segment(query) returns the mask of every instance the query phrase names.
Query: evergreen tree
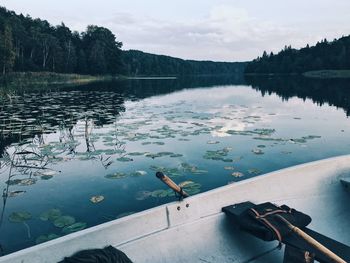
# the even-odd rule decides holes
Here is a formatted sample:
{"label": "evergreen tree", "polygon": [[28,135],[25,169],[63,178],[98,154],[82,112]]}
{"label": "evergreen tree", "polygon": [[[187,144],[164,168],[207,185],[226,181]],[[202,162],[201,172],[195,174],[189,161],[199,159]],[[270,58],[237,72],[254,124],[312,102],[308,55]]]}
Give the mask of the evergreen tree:
{"label": "evergreen tree", "polygon": [[277,54],[273,55],[272,53],[268,56],[265,51],[262,56],[255,59],[248,64],[245,70],[246,73],[257,73],[261,74],[282,73],[302,73],[307,71],[316,70],[334,69],[338,70],[343,69],[350,69],[350,35],[339,39],[336,39],[331,42],[325,39],[311,47],[308,45],[304,48],[297,50],[287,45]]}
{"label": "evergreen tree", "polygon": [[[34,19],[28,15],[17,14],[0,6],[0,66],[3,74],[12,70],[17,71],[47,71],[67,73],[94,74],[120,74],[143,75],[179,75],[202,74],[235,74],[243,72],[246,63],[227,63],[221,62],[184,60],[167,56],[149,54],[138,51],[121,51],[122,44],[110,30],[106,28],[92,25],[87,27],[85,33],[73,32],[63,23],[57,26],[50,25],[46,20]],[[265,54],[264,59],[272,56]]]}
{"label": "evergreen tree", "polygon": [[6,24],[5,24],[3,32],[0,37],[0,59],[2,71],[3,76],[6,72],[11,72],[13,68],[15,60],[15,51],[13,45],[12,31],[10,26]]}

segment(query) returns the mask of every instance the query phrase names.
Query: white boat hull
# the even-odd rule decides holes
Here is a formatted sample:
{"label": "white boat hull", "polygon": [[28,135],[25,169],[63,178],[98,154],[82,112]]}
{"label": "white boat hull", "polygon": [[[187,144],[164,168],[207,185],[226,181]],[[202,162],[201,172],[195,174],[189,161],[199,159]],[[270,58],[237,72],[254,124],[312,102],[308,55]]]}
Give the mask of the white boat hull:
{"label": "white boat hull", "polygon": [[249,179],[197,195],[186,199],[182,202],[175,202],[151,209],[100,225],[5,256],[0,258],[0,262],[8,263],[51,262],[56,262],[74,253],[79,250],[91,248],[101,248],[107,245],[112,245],[123,251],[135,262],[261,262],[282,262],[283,252],[277,250],[254,260],[250,259],[276,246],[277,242],[264,242],[238,230],[231,224],[226,216],[221,212],[221,208],[231,204],[249,201],[256,203],[271,202],[278,204],[286,204],[307,214],[313,218],[310,228],[350,246],[350,211],[348,203],[350,199],[350,194],[344,190],[340,182],[341,178],[350,177],[350,155],[347,155],[292,167]]}

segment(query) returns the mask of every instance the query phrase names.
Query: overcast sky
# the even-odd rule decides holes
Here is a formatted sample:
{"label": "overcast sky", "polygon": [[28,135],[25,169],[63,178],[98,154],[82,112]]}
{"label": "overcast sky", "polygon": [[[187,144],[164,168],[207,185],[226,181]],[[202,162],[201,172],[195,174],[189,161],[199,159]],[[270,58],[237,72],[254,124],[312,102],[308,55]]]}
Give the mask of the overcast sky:
{"label": "overcast sky", "polygon": [[286,45],[291,45],[296,48],[304,46],[308,43],[313,44],[324,38],[331,40],[342,36],[350,34],[350,0],[178,0],[174,1],[156,0],[62,0],[58,1],[48,0],[0,0],[0,5],[19,13],[28,14],[35,18],[45,19],[55,25],[63,22],[73,30],[83,31],[91,23],[109,28],[124,45],[122,49],[136,49],[152,53],[169,55],[186,59],[223,61],[241,61],[250,60],[262,54],[264,50],[277,52]]}

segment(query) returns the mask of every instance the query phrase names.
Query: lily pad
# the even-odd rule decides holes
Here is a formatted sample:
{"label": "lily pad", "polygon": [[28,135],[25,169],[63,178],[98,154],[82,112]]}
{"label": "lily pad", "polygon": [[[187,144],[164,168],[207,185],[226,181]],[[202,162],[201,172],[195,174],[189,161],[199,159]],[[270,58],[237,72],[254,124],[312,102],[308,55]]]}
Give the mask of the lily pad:
{"label": "lily pad", "polygon": [[162,142],[154,142],[151,144],[160,145],[164,145],[166,143]]}
{"label": "lily pad", "polygon": [[117,172],[112,174],[107,174],[105,177],[105,178],[110,179],[118,179],[125,178],[127,175],[124,173]]}
{"label": "lily pad", "polygon": [[21,181],[17,184],[23,186],[27,186],[32,185],[36,183],[36,179],[32,178],[27,178],[29,179],[25,179],[19,180]]}
{"label": "lily pad", "polygon": [[44,175],[40,177],[42,180],[48,180],[54,177],[51,175]]}
{"label": "lily pad", "polygon": [[49,221],[47,220],[53,221],[60,217],[62,214],[60,210],[55,208],[53,209],[51,209],[42,213],[39,218],[43,221]]}
{"label": "lily pad", "polygon": [[151,195],[153,197],[161,197],[161,195],[163,195],[166,190],[156,190],[152,192]]}
{"label": "lily pad", "polygon": [[105,199],[104,196],[100,195],[96,195],[98,196],[92,196],[90,199],[91,202],[93,203],[97,203],[101,202]]}
{"label": "lily pad", "polygon": [[125,162],[130,162],[134,160],[131,158],[125,157],[121,157],[116,159],[118,160],[116,161]]}
{"label": "lily pad", "polygon": [[161,157],[165,156],[169,156],[175,153],[169,152],[158,152],[160,153],[156,153]]}
{"label": "lily pad", "polygon": [[231,175],[238,178],[241,177],[245,176],[244,175],[243,173],[239,172],[233,172]]}
{"label": "lily pad", "polygon": [[161,157],[161,155],[152,153],[146,153],[145,156],[146,157],[154,159],[158,157]]}
{"label": "lily pad", "polygon": [[184,181],[179,184],[182,189],[190,195],[192,195],[196,194],[200,192],[201,184],[193,182],[194,181]]}
{"label": "lily pad", "polygon": [[142,176],[147,175],[147,172],[146,171],[138,170],[140,171],[136,171],[132,173],[131,172],[131,176]]}
{"label": "lily pad", "polygon": [[201,169],[197,169],[193,171],[190,173],[197,175],[199,175],[208,173],[208,171],[206,170]]}
{"label": "lily pad", "polygon": [[8,197],[16,197],[25,193],[27,191],[16,190],[18,191],[12,191],[8,193]]}
{"label": "lily pad", "polygon": [[195,184],[194,183],[193,181],[185,181],[178,184],[178,185],[183,188],[184,187],[191,184]]}
{"label": "lily pad", "polygon": [[66,234],[67,234],[79,231],[84,229],[85,227],[86,229],[87,224],[83,222],[78,222],[71,225],[67,226],[65,226],[62,230],[62,232]]}
{"label": "lily pad", "polygon": [[168,157],[175,158],[181,157],[184,155],[180,154],[172,154]]}
{"label": "lily pad", "polygon": [[54,220],[53,224],[57,227],[61,228],[66,226],[71,225],[75,223],[75,218],[71,216],[62,216],[60,217],[55,220]]}
{"label": "lily pad", "polygon": [[9,180],[5,182],[6,184],[11,185],[17,185],[23,180],[19,179],[12,179],[14,180]]}
{"label": "lily pad", "polygon": [[260,170],[255,168],[252,168],[248,170],[249,175],[250,174],[254,174],[255,175],[261,174],[261,171]]}
{"label": "lily pad", "polygon": [[206,151],[206,152],[203,157],[204,159],[215,160],[220,160],[226,162],[233,162],[233,160],[229,158],[226,158],[228,154],[232,149],[231,147],[225,147],[225,148],[218,150],[215,151],[211,150]]}
{"label": "lily pad", "polygon": [[295,143],[306,143],[307,142],[306,139],[302,138],[297,138],[293,139],[290,139],[290,142]]}
{"label": "lily pad", "polygon": [[268,136],[272,135],[275,131],[275,129],[254,129],[254,130],[250,132],[252,133],[262,135]]}
{"label": "lily pad", "polygon": [[315,135],[310,135],[302,137],[303,139],[310,140],[318,138],[321,138],[321,136]]}
{"label": "lily pad", "polygon": [[11,213],[9,217],[9,221],[13,223],[21,223],[28,220],[32,218],[32,215],[28,212],[22,211],[20,212],[15,212]]}
{"label": "lily pad", "polygon": [[141,201],[146,199],[150,197],[152,194],[152,192],[148,191],[140,191],[138,192],[137,192],[135,197],[137,201],[138,200]]}
{"label": "lily pad", "polygon": [[254,154],[261,155],[265,153],[259,148],[255,148],[257,149],[253,149],[252,151]]}
{"label": "lily pad", "polygon": [[53,170],[42,170],[44,171],[39,171],[34,174],[36,176],[53,176],[57,174],[57,172]]}

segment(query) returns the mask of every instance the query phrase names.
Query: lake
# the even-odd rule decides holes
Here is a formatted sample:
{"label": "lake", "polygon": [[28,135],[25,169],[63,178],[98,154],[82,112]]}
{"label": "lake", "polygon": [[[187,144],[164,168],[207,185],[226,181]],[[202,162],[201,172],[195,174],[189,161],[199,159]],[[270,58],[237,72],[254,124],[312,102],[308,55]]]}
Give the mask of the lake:
{"label": "lake", "polygon": [[197,78],[125,80],[106,83],[98,83],[72,88],[53,89],[49,91],[28,92],[6,99],[0,107],[0,185],[3,190],[0,224],[0,250],[3,255],[67,234],[143,210],[176,200],[174,193],[167,189],[155,176],[156,171],[163,171],[190,193],[195,194],[286,167],[329,157],[350,153],[350,83],[345,80],[315,80],[300,78],[247,78],[218,76]]}

